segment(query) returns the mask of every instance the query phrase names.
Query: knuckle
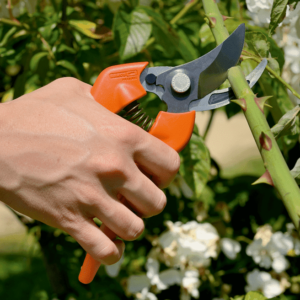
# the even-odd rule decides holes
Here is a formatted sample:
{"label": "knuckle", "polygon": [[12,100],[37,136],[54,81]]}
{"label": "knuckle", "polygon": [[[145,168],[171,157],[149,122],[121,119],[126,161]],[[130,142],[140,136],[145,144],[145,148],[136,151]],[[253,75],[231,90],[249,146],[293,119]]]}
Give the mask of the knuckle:
{"label": "knuckle", "polygon": [[136,217],[132,223],[127,232],[125,237],[124,238],[125,240],[129,240],[129,241],[137,239],[143,232],[145,228],[145,227],[144,223],[142,219],[138,217]]}
{"label": "knuckle", "polygon": [[69,85],[76,86],[78,85],[80,81],[78,79],[71,77],[61,77],[63,78],[59,78],[53,81],[53,84],[65,85]]}
{"label": "knuckle", "polygon": [[97,173],[101,175],[102,178],[106,178],[110,180],[113,178],[114,181],[119,180],[123,181],[127,179],[128,175],[127,173],[128,173],[126,166],[126,161],[120,153],[118,154],[114,153],[110,153],[103,156],[100,161],[95,160],[90,162],[90,168],[94,169]]}
{"label": "knuckle", "polygon": [[170,171],[172,175],[174,175],[178,172],[180,165],[180,157],[178,153],[174,150],[172,148],[172,152],[169,157],[170,157],[169,171]]}
{"label": "knuckle", "polygon": [[121,254],[120,254],[118,249],[115,244],[111,242],[102,249],[100,251],[97,256],[98,259],[101,260],[109,260],[111,264],[115,262],[111,262],[113,261],[118,261],[120,258]]}
{"label": "knuckle", "polygon": [[159,192],[161,192],[161,196],[159,198],[156,202],[156,204],[154,208],[154,214],[158,214],[162,212],[166,206],[167,202],[167,199],[165,194],[161,191]]}
{"label": "knuckle", "polygon": [[140,128],[133,124],[125,120],[124,119],[124,124],[122,124],[120,131],[120,142],[131,147],[135,147],[138,142],[140,138]]}

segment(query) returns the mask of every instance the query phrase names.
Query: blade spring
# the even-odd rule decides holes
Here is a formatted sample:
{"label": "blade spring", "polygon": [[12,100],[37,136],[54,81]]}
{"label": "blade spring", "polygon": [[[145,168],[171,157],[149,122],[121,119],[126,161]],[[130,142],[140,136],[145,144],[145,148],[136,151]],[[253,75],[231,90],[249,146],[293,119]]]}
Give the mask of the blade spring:
{"label": "blade spring", "polygon": [[149,131],[153,123],[153,119],[148,116],[144,111],[143,108],[139,108],[140,104],[136,101],[135,101],[123,109],[120,113],[120,116],[144,129],[144,130]]}

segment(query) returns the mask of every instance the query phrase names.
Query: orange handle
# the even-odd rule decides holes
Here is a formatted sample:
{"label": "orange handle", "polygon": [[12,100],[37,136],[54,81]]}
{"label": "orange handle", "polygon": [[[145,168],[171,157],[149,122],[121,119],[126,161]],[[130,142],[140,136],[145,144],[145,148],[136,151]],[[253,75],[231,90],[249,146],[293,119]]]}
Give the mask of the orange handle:
{"label": "orange handle", "polygon": [[[96,101],[111,111],[115,113],[119,112],[125,107],[134,101],[146,95],[146,92],[140,82],[140,75],[148,63],[146,62],[138,62],[110,67],[101,72],[91,90],[91,92]],[[160,112],[150,130],[149,133],[161,140],[174,149],[179,152],[184,148],[189,141],[194,127],[195,117],[195,111],[184,113],[174,113]],[[95,260],[87,253],[79,275],[79,282],[86,284],[92,282],[101,264],[101,263]]]}

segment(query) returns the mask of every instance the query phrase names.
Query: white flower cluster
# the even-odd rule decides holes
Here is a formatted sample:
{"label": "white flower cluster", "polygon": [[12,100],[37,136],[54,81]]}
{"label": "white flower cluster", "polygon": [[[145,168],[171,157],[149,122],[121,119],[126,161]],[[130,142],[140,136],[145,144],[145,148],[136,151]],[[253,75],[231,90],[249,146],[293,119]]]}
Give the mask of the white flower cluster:
{"label": "white flower cluster", "polygon": [[268,298],[272,298],[277,296],[281,294],[285,289],[278,280],[272,278],[270,274],[266,272],[261,272],[257,269],[252,270],[254,271],[248,273],[247,276],[247,281],[248,285],[245,287],[246,292],[253,291],[261,291],[264,295],[264,296]]}
{"label": "white flower cluster", "polygon": [[261,267],[268,269],[272,267],[275,272],[279,273],[285,270],[289,267],[289,263],[285,256],[288,252],[294,248],[293,238],[287,233],[285,234],[281,232],[272,233],[272,229],[269,225],[265,225],[258,230],[253,242],[246,248],[247,255],[251,256],[256,263]]}
{"label": "white flower cluster", "polygon": [[[291,10],[289,5],[287,6],[286,17],[276,30],[273,38],[275,39],[279,46],[283,48],[285,55],[285,63],[282,76],[299,94],[300,90],[300,84],[299,86],[300,78],[300,5],[298,4],[294,10]],[[273,2],[273,0],[246,0],[248,10],[250,16],[255,24],[261,26],[267,26],[270,22],[270,18]],[[289,92],[291,98],[299,102],[299,99],[295,97]]]}
{"label": "white flower cluster", "polygon": [[[154,243],[155,247],[150,251],[146,265],[147,274],[133,275],[128,278],[127,283],[127,293],[135,295],[136,299],[151,300],[157,299],[155,294],[175,284],[181,286],[181,291],[180,300],[188,300],[192,297],[199,298],[199,291],[198,289],[200,285],[199,270],[209,267],[211,258],[217,258],[221,248],[226,256],[230,259],[235,259],[241,248],[239,243],[228,238],[220,239],[216,230],[210,223],[199,223],[195,221],[191,221],[185,224],[178,222],[174,223],[170,221],[165,222],[169,230],[160,235]],[[170,268],[159,273],[160,267],[159,261]]]}
{"label": "white flower cluster", "polygon": [[287,232],[277,232],[273,233],[270,225],[264,225],[258,229],[253,241],[246,249],[246,254],[252,257],[255,262],[261,267],[268,269],[272,267],[275,272],[274,274],[277,278],[272,278],[271,274],[266,272],[260,272],[257,268],[247,274],[247,282],[246,291],[261,291],[268,299],[279,295],[284,292],[286,288],[290,286],[290,284],[282,272],[286,270],[289,266],[289,262],[285,256],[289,254],[298,255],[300,254],[300,241],[297,236],[294,235],[295,226],[291,223],[287,225]]}
{"label": "white flower cluster", "polygon": [[147,274],[133,275],[128,278],[127,283],[127,292],[130,294],[135,294],[136,299],[143,300],[154,300],[158,298],[153,294],[161,291],[166,289],[170,286],[176,284],[182,286],[181,300],[186,300],[190,299],[190,295],[195,298],[199,298],[199,293],[198,289],[200,285],[199,274],[197,270],[188,270],[184,271],[172,268],[159,272],[159,262],[152,258],[148,258],[146,265]]}

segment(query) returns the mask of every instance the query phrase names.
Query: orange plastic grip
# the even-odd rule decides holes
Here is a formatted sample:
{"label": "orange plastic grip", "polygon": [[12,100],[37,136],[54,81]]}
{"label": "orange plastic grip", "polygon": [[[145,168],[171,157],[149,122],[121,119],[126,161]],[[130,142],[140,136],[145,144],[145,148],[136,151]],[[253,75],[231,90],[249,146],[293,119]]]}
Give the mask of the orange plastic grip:
{"label": "orange plastic grip", "polygon": [[154,123],[149,131],[150,134],[156,137],[164,142],[178,152],[184,149],[191,137],[193,131],[195,120],[195,111],[188,112],[184,113],[170,113],[161,111],[157,116]]}
{"label": "orange plastic grip", "polygon": [[125,107],[134,101],[146,95],[147,93],[143,87],[140,82],[140,76],[142,72],[148,64],[148,62],[140,62],[136,63],[132,63],[114,66],[108,68],[101,72],[94,84],[91,90],[91,93],[97,102],[112,112],[116,113],[120,111]]}
{"label": "orange plastic grip", "polygon": [[[119,112],[125,107],[134,101],[146,95],[146,92],[140,82],[140,74],[147,65],[147,62],[140,62],[110,67],[101,72],[91,90],[91,92],[96,101],[111,111],[115,113]],[[183,113],[174,113],[160,112],[150,130],[149,133],[161,140],[174,149],[179,152],[184,148],[189,141],[194,127],[195,117],[195,111]],[[87,253],[78,278],[81,283],[88,284],[93,280],[101,264],[101,263],[95,260]]]}

